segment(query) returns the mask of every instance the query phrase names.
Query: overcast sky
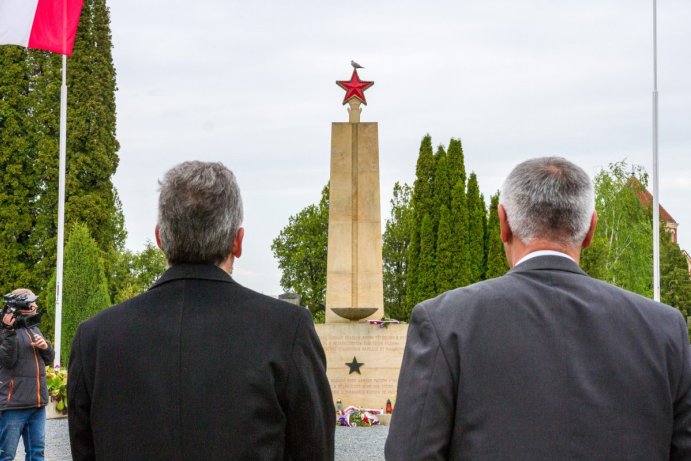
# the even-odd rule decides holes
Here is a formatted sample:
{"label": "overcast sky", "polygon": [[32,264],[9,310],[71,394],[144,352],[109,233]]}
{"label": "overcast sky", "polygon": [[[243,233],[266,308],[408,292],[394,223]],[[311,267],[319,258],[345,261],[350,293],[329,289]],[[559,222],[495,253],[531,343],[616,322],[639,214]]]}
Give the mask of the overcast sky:
{"label": "overcast sky", "polygon": [[[243,193],[246,235],[243,257],[236,262],[235,277],[245,285],[270,295],[281,294],[280,273],[269,246],[293,214],[317,200],[329,177],[330,123],[347,121],[346,108],[341,105],[344,93],[334,82],[350,78],[352,58],[364,66],[359,77],[376,83],[366,94],[368,105],[363,108],[362,120],[379,122],[381,202],[384,220],[389,214],[391,191],[395,180],[412,184],[419,145],[424,134],[431,133],[434,144],[447,144],[451,136],[462,139],[467,171],[475,171],[486,199],[497,190],[512,167],[530,156],[562,155],[594,174],[612,162],[626,160],[652,171],[652,0],[594,0],[358,1],[343,2],[311,1],[147,0],[109,1],[118,89],[117,102],[120,165],[114,179],[123,204],[130,250],[140,251],[147,239],[153,240],[159,179],[171,166],[189,159],[221,161],[236,173]],[[691,3],[687,0],[658,1],[658,52],[660,201],[678,223],[681,248],[691,249]]]}

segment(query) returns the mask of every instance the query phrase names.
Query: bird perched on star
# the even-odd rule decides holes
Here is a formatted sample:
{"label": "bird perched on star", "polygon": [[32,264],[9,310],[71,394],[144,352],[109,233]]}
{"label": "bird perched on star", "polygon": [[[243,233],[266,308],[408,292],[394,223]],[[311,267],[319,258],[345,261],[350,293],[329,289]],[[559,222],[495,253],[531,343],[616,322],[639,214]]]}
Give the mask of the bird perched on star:
{"label": "bird perched on star", "polygon": [[343,105],[347,104],[350,100],[355,99],[359,101],[363,104],[367,105],[364,92],[372,86],[375,83],[371,81],[364,81],[360,80],[357,70],[359,68],[365,68],[356,62],[351,60],[351,64],[353,68],[353,73],[350,80],[346,81],[336,81],[337,85],[344,89],[346,93],[343,101]]}

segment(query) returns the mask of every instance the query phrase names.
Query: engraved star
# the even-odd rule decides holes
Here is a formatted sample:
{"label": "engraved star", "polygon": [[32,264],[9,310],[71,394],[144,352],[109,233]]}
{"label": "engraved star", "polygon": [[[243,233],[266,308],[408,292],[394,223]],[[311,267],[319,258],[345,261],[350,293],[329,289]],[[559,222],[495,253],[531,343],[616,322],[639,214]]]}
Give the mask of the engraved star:
{"label": "engraved star", "polygon": [[353,374],[351,373],[356,372],[361,375],[360,368],[362,366],[364,366],[364,363],[359,363],[354,355],[352,363],[346,363],[344,364],[350,368],[349,374]]}
{"label": "engraved star", "polygon": [[349,101],[354,98],[367,105],[364,93],[364,91],[370,88],[375,83],[370,81],[361,81],[355,68],[349,81],[336,81],[337,84],[346,91],[346,94],[343,101],[344,106]]}

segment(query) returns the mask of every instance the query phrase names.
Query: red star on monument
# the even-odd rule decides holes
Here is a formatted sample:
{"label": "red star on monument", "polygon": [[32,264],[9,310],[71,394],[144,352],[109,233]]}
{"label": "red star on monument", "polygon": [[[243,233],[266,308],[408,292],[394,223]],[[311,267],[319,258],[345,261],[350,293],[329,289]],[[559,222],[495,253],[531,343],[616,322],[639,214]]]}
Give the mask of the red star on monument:
{"label": "red star on monument", "polygon": [[356,70],[354,70],[350,80],[348,81],[336,81],[337,84],[346,91],[346,94],[343,101],[344,106],[349,101],[354,98],[367,105],[364,93],[364,91],[370,88],[375,83],[370,81],[361,81]]}

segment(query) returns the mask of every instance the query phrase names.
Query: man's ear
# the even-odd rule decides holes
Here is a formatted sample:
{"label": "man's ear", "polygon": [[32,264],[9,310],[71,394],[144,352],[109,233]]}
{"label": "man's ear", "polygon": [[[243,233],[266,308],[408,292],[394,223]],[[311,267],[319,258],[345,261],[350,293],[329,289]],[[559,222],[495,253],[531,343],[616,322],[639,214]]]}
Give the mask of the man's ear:
{"label": "man's ear", "polygon": [[508,218],[505,210],[502,204],[498,204],[498,213],[500,228],[500,233],[501,239],[503,243],[507,243],[511,240],[512,236],[512,232],[508,222]]}
{"label": "man's ear", "polygon": [[232,255],[236,258],[240,258],[242,253],[242,244],[244,236],[244,228],[240,227],[237,232],[235,238],[233,242]]}
{"label": "man's ear", "polygon": [[157,245],[159,249],[163,250],[161,242],[160,235],[159,225],[157,224],[155,227],[155,237],[156,245]]}
{"label": "man's ear", "polygon": [[583,249],[587,248],[592,242],[598,220],[598,216],[595,210],[591,218],[591,222],[590,227],[582,244]]}

